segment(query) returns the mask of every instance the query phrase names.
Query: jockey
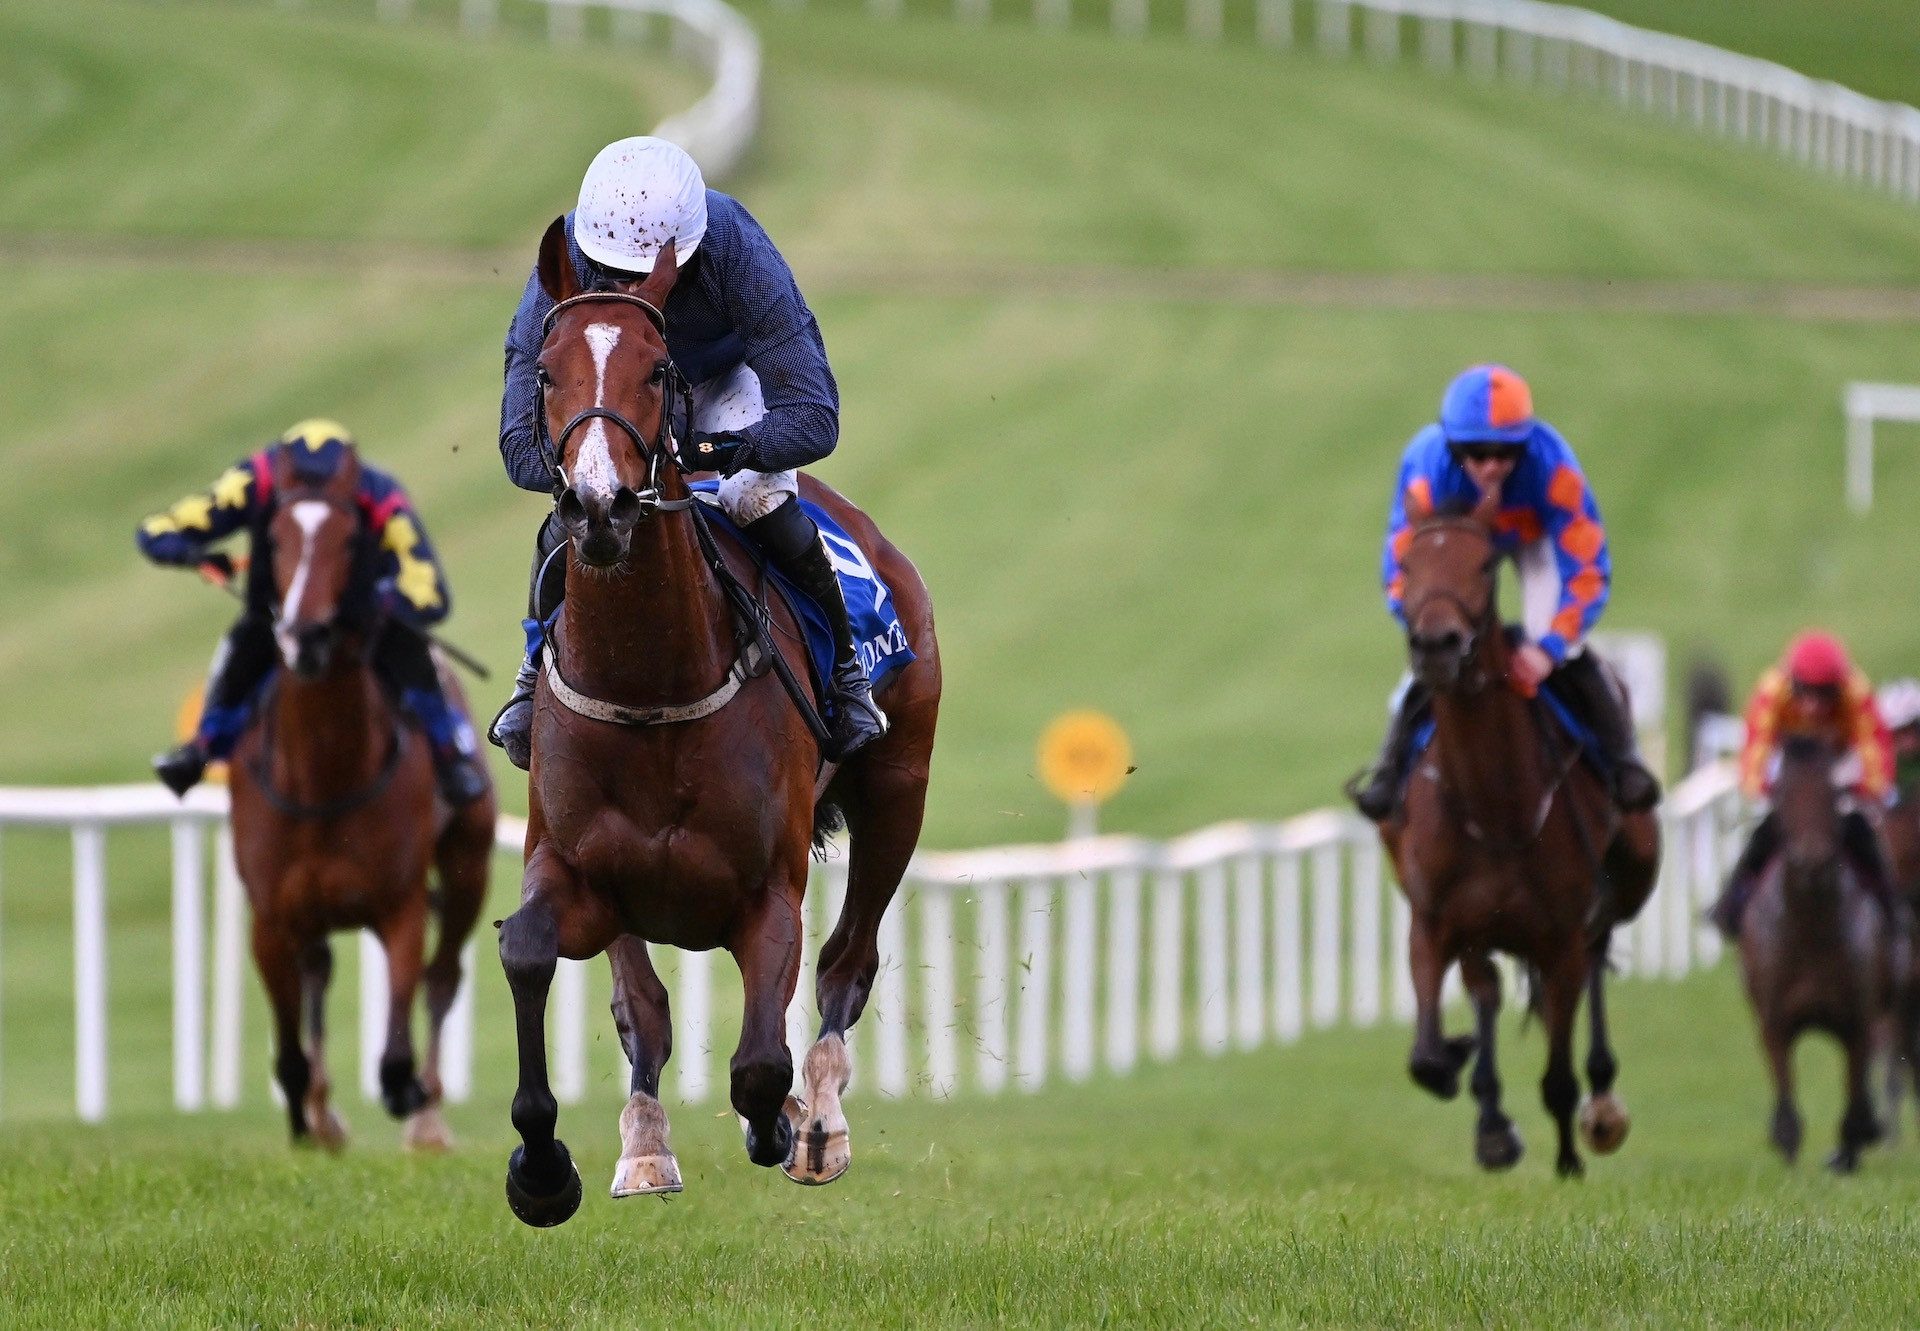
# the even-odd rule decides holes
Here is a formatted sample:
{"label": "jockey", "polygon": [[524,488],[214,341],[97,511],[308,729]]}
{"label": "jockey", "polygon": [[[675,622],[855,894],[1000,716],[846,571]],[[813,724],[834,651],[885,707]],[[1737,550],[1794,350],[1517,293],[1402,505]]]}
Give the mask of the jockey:
{"label": "jockey", "polygon": [[[227,561],[209,547],[245,527],[252,540],[244,611],[217,651],[205,687],[203,708],[195,736],[154,760],[155,775],[179,796],[199,782],[209,761],[227,757],[246,725],[252,696],[277,662],[273,625],[276,595],[268,530],[272,510],[276,454],[288,452],[297,475],[322,480],[335,473],[356,445],[346,430],[333,421],[309,420],[291,428],[277,443],[235,464],[215,481],[209,492],[190,496],[140,524],[136,537],[141,551],[155,563],[193,568]],[[446,579],[403,488],[392,477],[362,463],[358,502],[379,557],[372,586],[349,589],[349,613],[376,630],[371,655],[376,671],[428,734],[439,790],[451,805],[463,805],[487,791],[471,723],[444,691],[423,630],[444,618],[450,605]]]}
{"label": "jockey", "polygon": [[[1535,417],[1529,387],[1519,375],[1503,366],[1482,364],[1457,375],[1444,393],[1439,420],[1418,432],[1404,451],[1390,514],[1383,558],[1383,582],[1389,612],[1403,620],[1401,559],[1416,521],[1451,501],[1471,503],[1492,492],[1500,496],[1494,534],[1496,548],[1515,559],[1523,595],[1525,640],[1514,649],[1511,670],[1516,682],[1531,690],[1550,680],[1557,696],[1577,712],[1595,734],[1616,804],[1628,811],[1650,808],[1660,798],[1659,784],[1638,757],[1632,719],[1618,688],[1584,641],[1607,605],[1611,562],[1600,514],[1571,448],[1553,428]],[[1427,712],[1428,697],[1411,678],[1403,683],[1387,738],[1373,768],[1350,783],[1348,793],[1365,816],[1378,822],[1393,813],[1414,736]]]}
{"label": "jockey", "polygon": [[1894,802],[1911,798],[1920,782],[1920,680],[1901,678],[1882,686],[1876,696],[1878,708],[1890,734],[1894,768]]}
{"label": "jockey", "polygon": [[[1900,918],[1880,837],[1865,808],[1886,805],[1893,796],[1894,759],[1891,738],[1866,675],[1852,664],[1843,645],[1831,634],[1811,630],[1794,638],[1782,663],[1763,673],[1745,713],[1747,733],[1738,764],[1742,791],[1752,800],[1764,799],[1770,786],[1772,761],[1781,740],[1802,735],[1823,740],[1858,764],[1852,790],[1858,803],[1843,815],[1842,840],[1847,853],[1862,873],[1866,889],[1879,900],[1890,923]],[[1780,847],[1778,820],[1770,811],[1756,826],[1709,917],[1730,939],[1738,936],[1741,916],[1758,875]]]}
{"label": "jockey", "polygon": [[[872,699],[869,677],[856,649],[840,582],[816,526],[799,504],[797,470],[825,458],[838,442],[838,393],[818,326],[783,258],[758,224],[736,199],[706,188],[698,166],[682,149],[659,138],[635,137],[613,143],[599,153],[586,171],[576,209],[565,217],[571,260],[584,288],[634,279],[651,271],[662,245],[671,238],[679,275],[664,304],[669,355],[695,388],[685,450],[721,476],[718,497],[724,510],[826,614],[834,635],[835,661],[829,683],[832,757],[843,758],[886,732],[886,718]],[[554,485],[536,437],[536,367],[552,302],[534,272],[507,333],[500,447],[508,475],[521,488],[546,493]],[[513,692],[488,734],[518,768],[529,766],[533,692],[539,661],[531,643]],[[537,534],[528,624],[552,614],[564,592],[564,561],[547,559],[568,537],[551,513]]]}

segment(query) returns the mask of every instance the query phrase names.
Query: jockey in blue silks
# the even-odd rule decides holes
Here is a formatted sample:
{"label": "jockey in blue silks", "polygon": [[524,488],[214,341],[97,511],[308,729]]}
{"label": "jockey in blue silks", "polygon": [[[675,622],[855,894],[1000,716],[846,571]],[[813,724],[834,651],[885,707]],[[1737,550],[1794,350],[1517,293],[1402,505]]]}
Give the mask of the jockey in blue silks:
{"label": "jockey in blue silks", "polygon": [[[208,762],[227,757],[248,722],[253,697],[278,660],[273,631],[276,598],[269,527],[275,501],[275,458],[284,454],[290,473],[306,483],[323,484],[356,451],[352,437],[338,423],[315,419],[294,426],[274,444],[238,462],[217,479],[209,491],[190,496],[141,522],[136,537],[141,552],[156,563],[194,568],[213,560],[212,546],[245,528],[252,540],[243,613],[217,650],[204,690],[202,712],[193,738],[153,760],[156,776],[179,796],[198,783]],[[427,733],[440,793],[457,808],[486,792],[488,785],[478,765],[474,729],[459,704],[447,695],[423,631],[449,613],[450,589],[423,526],[399,482],[362,461],[357,501],[374,554],[365,583],[348,588],[342,616],[374,633],[370,657],[376,673]]]}
{"label": "jockey in blue silks", "polygon": [[[1524,639],[1514,650],[1511,668],[1517,684],[1530,691],[1546,683],[1594,734],[1615,802],[1626,811],[1648,808],[1659,800],[1659,784],[1637,755],[1635,734],[1626,698],[1584,642],[1606,609],[1612,565],[1600,512],[1573,451],[1557,431],[1534,415],[1530,389],[1520,376],[1502,365],[1482,365],[1459,374],[1444,393],[1439,420],[1418,431],[1403,453],[1387,527],[1381,572],[1388,610],[1402,620],[1402,560],[1418,520],[1446,506],[1474,507],[1487,493],[1498,493],[1493,539],[1497,550],[1514,559],[1522,590]],[[1411,678],[1403,683],[1385,744],[1373,768],[1354,781],[1348,791],[1363,814],[1377,822],[1389,816],[1398,802],[1400,782],[1430,700]]]}
{"label": "jockey in blue silks", "polygon": [[[839,399],[819,328],[782,256],[749,212],[732,197],[706,188],[698,166],[682,149],[659,138],[635,137],[611,144],[597,155],[585,174],[577,206],[565,219],[571,261],[583,288],[636,280],[652,270],[661,248],[671,238],[679,275],[665,302],[666,342],[674,363],[695,388],[684,455],[720,475],[718,499],[726,513],[827,614],[836,658],[828,682],[831,757],[843,758],[884,733],[887,727],[856,646],[839,580],[816,525],[799,504],[797,470],[826,458],[838,441]],[[549,493],[554,482],[538,443],[536,366],[552,304],[535,269],[507,333],[500,448],[509,477],[524,489]],[[568,539],[557,518],[549,514],[537,536],[529,610],[529,649],[509,699],[489,734],[521,769],[529,765],[533,691],[538,672],[537,621],[551,616],[564,593],[564,560],[547,558]]]}

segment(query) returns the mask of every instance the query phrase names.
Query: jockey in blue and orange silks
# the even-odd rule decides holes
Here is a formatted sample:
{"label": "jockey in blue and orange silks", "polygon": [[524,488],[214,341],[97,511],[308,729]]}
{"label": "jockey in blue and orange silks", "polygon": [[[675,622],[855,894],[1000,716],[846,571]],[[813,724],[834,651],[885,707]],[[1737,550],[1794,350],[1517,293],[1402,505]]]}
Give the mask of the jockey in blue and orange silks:
{"label": "jockey in blue and orange silks", "polygon": [[[1524,640],[1515,648],[1511,667],[1516,683],[1529,690],[1547,684],[1593,731],[1616,803],[1625,810],[1647,809],[1659,800],[1659,785],[1638,757],[1632,720],[1621,692],[1584,643],[1609,601],[1611,558],[1599,510],[1572,449],[1556,430],[1534,415],[1530,389],[1520,376],[1502,365],[1481,365],[1457,375],[1444,394],[1439,420],[1416,433],[1403,454],[1390,513],[1383,555],[1382,580],[1390,613],[1401,619],[1402,560],[1416,521],[1443,506],[1476,503],[1491,491],[1499,495],[1494,537],[1497,550],[1515,560],[1522,591]],[[1375,766],[1355,781],[1348,792],[1365,816],[1381,821],[1395,809],[1412,739],[1426,714],[1428,698],[1410,679],[1402,685],[1387,739]]]}
{"label": "jockey in blue and orange silks", "polygon": [[[294,426],[275,443],[233,465],[206,490],[142,521],[135,536],[142,553],[155,563],[192,568],[233,566],[212,547],[244,529],[253,541],[245,595],[246,608],[217,650],[204,690],[201,716],[193,738],[153,760],[157,777],[180,796],[200,781],[208,762],[227,757],[247,723],[253,697],[278,660],[274,637],[275,590],[268,527],[273,509],[276,454],[285,454],[292,475],[317,483],[334,474],[356,447],[350,434],[335,422],[315,419]],[[421,523],[400,483],[363,461],[357,498],[374,555],[361,585],[350,586],[343,614],[374,633],[371,658],[376,672],[428,735],[439,789],[450,804],[463,805],[487,790],[471,723],[459,705],[447,695],[423,631],[444,618],[451,606],[448,584]]]}

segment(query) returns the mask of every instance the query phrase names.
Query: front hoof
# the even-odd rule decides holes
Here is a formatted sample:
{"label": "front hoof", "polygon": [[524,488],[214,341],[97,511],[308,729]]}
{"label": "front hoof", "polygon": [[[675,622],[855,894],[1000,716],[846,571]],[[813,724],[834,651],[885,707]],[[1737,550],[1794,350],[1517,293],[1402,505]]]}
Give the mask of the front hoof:
{"label": "front hoof", "polygon": [[1585,1173],[1584,1165],[1577,1154],[1569,1153],[1556,1160],[1556,1174],[1563,1179],[1578,1180],[1583,1178]]}
{"label": "front hoof", "polygon": [[380,1072],[381,1096],[383,1104],[390,1116],[398,1120],[404,1120],[427,1105],[431,1099],[424,1085],[414,1072],[411,1058],[381,1064]]}
{"label": "front hoof", "polygon": [[789,1157],[782,1165],[789,1179],[806,1186],[822,1186],[837,1180],[851,1166],[850,1133],[844,1116],[808,1115],[806,1105],[790,1096],[784,1114],[793,1126],[793,1145]]}
{"label": "front hoof", "polygon": [[1843,1147],[1835,1151],[1829,1158],[1826,1166],[1829,1171],[1838,1176],[1851,1175],[1857,1171],[1859,1163],[1858,1151],[1851,1148]]}
{"label": "front hoof", "polygon": [[784,1166],[792,1155],[794,1139],[793,1125],[784,1111],[775,1115],[764,1130],[756,1129],[755,1125],[743,1118],[742,1123],[747,1151],[751,1162],[762,1167]]}
{"label": "front hoof", "polygon": [[409,1151],[425,1154],[443,1154],[452,1151],[455,1143],[437,1104],[429,1104],[406,1118],[403,1130],[403,1145]]}
{"label": "front hoof", "polygon": [[1582,1105],[1578,1119],[1578,1129],[1584,1142],[1590,1150],[1599,1155],[1609,1155],[1620,1149],[1629,1134],[1631,1122],[1630,1117],[1616,1097],[1609,1093],[1590,1098]]}
{"label": "front hoof", "polygon": [[510,1157],[506,1182],[507,1201],[515,1216],[530,1227],[545,1228],[557,1226],[572,1217],[580,1206],[583,1194],[580,1176],[564,1144],[556,1140],[553,1147],[557,1160],[547,1173],[562,1174],[555,1188],[549,1179],[531,1178],[526,1167],[524,1146],[516,1148]]}
{"label": "front hoof", "polygon": [[1476,1161],[1484,1169],[1491,1172],[1500,1172],[1511,1168],[1521,1160],[1524,1154],[1524,1144],[1516,1128],[1511,1122],[1497,1126],[1480,1129],[1476,1135],[1475,1152]]}
{"label": "front hoof", "polygon": [[1442,1100],[1451,1100],[1458,1095],[1460,1072],[1477,1046],[1473,1036],[1461,1036],[1443,1041],[1437,1053],[1429,1054],[1416,1049],[1409,1066],[1410,1074],[1416,1083]]}
{"label": "front hoof", "polygon": [[611,1196],[616,1199],[634,1196],[675,1194],[683,1190],[682,1178],[675,1157],[670,1153],[621,1158],[617,1165],[611,1188]]}

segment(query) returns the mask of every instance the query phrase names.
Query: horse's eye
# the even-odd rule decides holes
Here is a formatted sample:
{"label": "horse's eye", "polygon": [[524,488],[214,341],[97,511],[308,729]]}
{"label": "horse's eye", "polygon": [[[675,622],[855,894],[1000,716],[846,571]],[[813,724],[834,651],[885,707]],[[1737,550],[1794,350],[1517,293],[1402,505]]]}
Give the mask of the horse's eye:
{"label": "horse's eye", "polygon": [[657,384],[664,381],[668,368],[666,362],[659,362],[653,369],[649,382]]}
{"label": "horse's eye", "polygon": [[547,368],[542,364],[536,364],[536,376],[538,381],[542,386],[551,387],[553,382]]}

